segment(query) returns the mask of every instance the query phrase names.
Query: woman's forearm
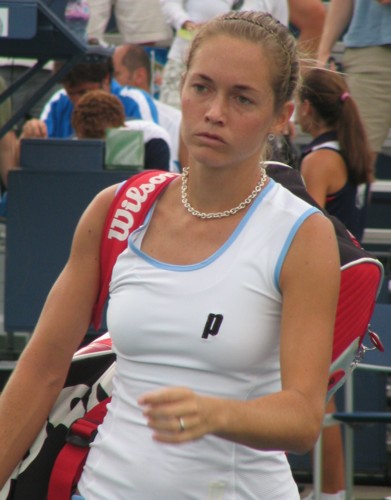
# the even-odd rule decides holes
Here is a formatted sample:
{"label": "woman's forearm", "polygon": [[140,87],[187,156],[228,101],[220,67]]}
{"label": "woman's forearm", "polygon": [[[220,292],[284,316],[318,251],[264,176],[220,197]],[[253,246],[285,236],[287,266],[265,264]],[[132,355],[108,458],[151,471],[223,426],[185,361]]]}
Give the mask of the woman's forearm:
{"label": "woman's forearm", "polygon": [[34,345],[34,341],[30,340],[19,360],[0,398],[0,440],[1,444],[0,451],[0,490],[3,485],[34,440],[43,426],[55,401],[57,396],[63,385],[67,372],[67,366],[61,362],[58,352],[41,351],[41,342]]}
{"label": "woman's forearm", "polygon": [[264,450],[280,450],[295,453],[305,453],[313,447],[320,433],[323,417],[323,406],[321,402],[317,407],[302,394],[292,391],[282,391],[282,392],[249,402],[243,403],[232,401],[220,403],[222,413],[217,417],[219,422],[219,429],[215,434],[223,438],[254,448]]}
{"label": "woman's forearm", "polygon": [[354,4],[354,0],[332,0],[329,4],[328,10],[322,34],[319,45],[318,54],[318,60],[320,65],[324,66],[329,58],[332,50],[335,44],[342,34],[349,23],[352,15]]}
{"label": "woman's forearm", "polygon": [[199,439],[208,434],[212,434],[227,440],[260,450],[278,450],[303,453],[311,449],[315,443],[321,428],[325,402],[325,398],[320,395],[316,397],[294,390],[285,390],[250,401],[229,400],[199,395],[187,388],[179,387],[168,387],[143,395],[139,401],[148,424],[153,431],[153,438],[158,441],[175,444]]}

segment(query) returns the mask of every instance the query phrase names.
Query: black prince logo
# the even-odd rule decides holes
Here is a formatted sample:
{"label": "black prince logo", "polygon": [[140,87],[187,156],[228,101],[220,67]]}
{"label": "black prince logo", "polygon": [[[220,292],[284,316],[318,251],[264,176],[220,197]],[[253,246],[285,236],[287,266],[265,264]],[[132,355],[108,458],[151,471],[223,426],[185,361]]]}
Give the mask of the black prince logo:
{"label": "black prince logo", "polygon": [[221,314],[214,314],[210,313],[206,322],[202,336],[203,339],[208,339],[209,335],[216,336],[219,332],[223,319],[223,315]]}

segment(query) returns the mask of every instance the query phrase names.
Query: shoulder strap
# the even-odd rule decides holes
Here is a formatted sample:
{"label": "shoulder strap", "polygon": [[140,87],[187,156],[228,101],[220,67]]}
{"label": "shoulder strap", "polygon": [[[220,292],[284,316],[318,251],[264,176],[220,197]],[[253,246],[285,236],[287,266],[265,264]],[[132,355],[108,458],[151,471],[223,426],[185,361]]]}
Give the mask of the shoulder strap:
{"label": "shoulder strap", "polygon": [[322,149],[330,149],[340,153],[340,147],[338,141],[328,141],[317,145],[312,148],[312,151],[316,151]]}
{"label": "shoulder strap", "polygon": [[146,170],[129,178],[120,188],[109,209],[102,234],[100,264],[101,262],[101,274],[99,295],[92,314],[92,324],[97,331],[100,327],[103,308],[106,301],[113,267],[119,254],[125,249],[130,234],[141,225],[146,215],[164,187],[179,174],[157,170]]}
{"label": "shoulder strap", "polygon": [[[102,233],[100,262],[101,268],[100,289],[98,299],[94,307],[92,322],[95,328],[99,329],[103,308],[106,300],[113,267],[119,254],[125,249],[130,233],[140,226],[151,207],[165,186],[179,174],[164,172],[157,170],[148,170],[131,177],[121,185],[109,209]],[[51,473],[48,491],[48,500],[69,500],[80,477],[85,462],[88,455],[90,443],[94,440],[98,427],[103,421],[111,398],[107,398],[95,406],[82,417],[76,420],[70,427],[66,439],[66,443],[57,457]]]}
{"label": "shoulder strap", "polygon": [[112,398],[107,398],[95,406],[82,417],[76,420],[70,427],[68,431],[65,444],[58,455],[54,464],[49,482],[47,500],[68,500],[70,499],[79,480],[90,448],[90,444],[94,439],[97,431],[97,427],[102,423],[107,410],[107,405]]}

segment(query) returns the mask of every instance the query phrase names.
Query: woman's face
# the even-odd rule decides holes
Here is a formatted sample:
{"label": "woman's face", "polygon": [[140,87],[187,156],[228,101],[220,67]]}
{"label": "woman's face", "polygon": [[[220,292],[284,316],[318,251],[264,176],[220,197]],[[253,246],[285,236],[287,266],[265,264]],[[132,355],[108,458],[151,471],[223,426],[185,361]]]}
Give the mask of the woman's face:
{"label": "woman's face", "polygon": [[271,64],[260,46],[254,43],[222,35],[218,35],[203,41],[195,53],[183,83],[182,94],[182,132],[184,141],[188,148],[190,157],[196,161],[207,166],[225,166],[259,159],[265,141],[269,133],[277,132],[277,128],[288,120],[291,112],[291,105],[286,105],[281,113],[274,115],[274,96],[271,84]]}

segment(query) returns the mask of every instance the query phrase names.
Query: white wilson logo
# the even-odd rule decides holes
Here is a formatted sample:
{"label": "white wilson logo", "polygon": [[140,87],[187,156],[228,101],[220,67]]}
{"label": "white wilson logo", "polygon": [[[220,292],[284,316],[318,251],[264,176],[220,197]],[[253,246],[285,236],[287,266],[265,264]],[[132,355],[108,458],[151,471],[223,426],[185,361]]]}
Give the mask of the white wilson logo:
{"label": "white wilson logo", "polygon": [[118,208],[115,213],[109,229],[108,238],[123,241],[127,239],[134,226],[134,219],[133,214],[138,213],[141,209],[142,205],[147,199],[149,194],[156,190],[156,186],[164,182],[168,178],[176,177],[179,174],[171,173],[162,173],[150,178],[148,183],[142,184],[138,187],[131,186],[125,194],[126,198],[121,204],[121,208]]}

